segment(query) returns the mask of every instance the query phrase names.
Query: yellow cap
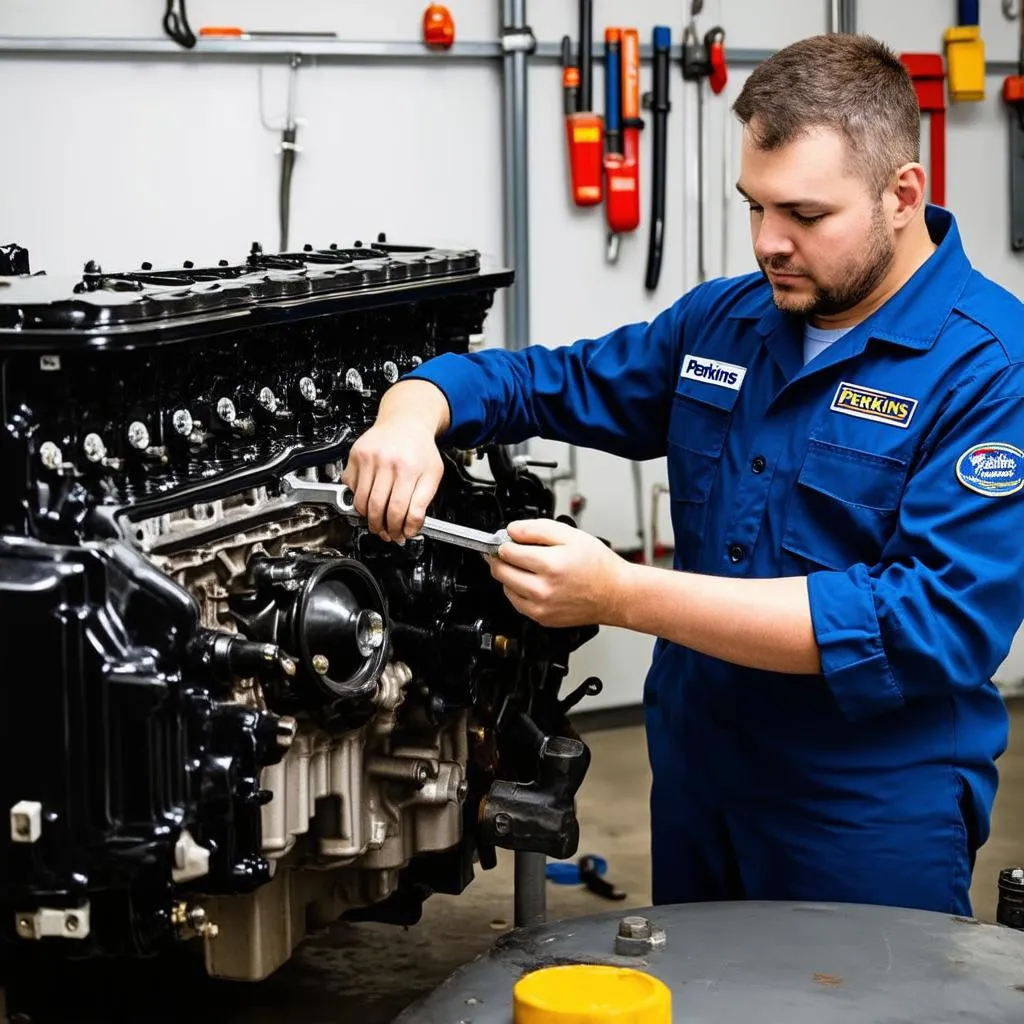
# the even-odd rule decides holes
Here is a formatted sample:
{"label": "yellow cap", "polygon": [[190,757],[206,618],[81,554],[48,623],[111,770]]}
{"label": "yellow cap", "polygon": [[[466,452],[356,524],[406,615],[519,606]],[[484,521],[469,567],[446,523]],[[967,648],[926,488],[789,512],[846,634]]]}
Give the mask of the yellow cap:
{"label": "yellow cap", "polygon": [[663,982],[639,970],[608,966],[580,964],[546,968],[527,974],[514,987],[514,1024],[671,1024],[671,992]]}

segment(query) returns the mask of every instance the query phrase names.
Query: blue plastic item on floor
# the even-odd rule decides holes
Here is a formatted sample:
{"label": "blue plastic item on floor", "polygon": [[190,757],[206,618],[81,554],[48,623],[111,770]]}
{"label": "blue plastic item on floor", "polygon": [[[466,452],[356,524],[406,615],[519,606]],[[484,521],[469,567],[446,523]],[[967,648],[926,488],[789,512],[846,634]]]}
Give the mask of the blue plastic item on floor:
{"label": "blue plastic item on floor", "polygon": [[[548,864],[546,868],[546,876],[548,880],[561,885],[577,885],[581,883],[580,868],[578,860],[577,862],[553,862]],[[607,862],[601,857],[590,854],[597,874],[603,876],[607,869]]]}

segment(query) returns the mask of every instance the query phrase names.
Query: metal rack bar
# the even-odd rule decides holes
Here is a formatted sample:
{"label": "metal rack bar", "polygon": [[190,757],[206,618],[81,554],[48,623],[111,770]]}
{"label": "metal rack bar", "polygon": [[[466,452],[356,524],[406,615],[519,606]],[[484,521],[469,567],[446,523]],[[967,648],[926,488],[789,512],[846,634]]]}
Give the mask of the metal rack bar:
{"label": "metal rack bar", "polygon": [[[156,59],[257,61],[275,57],[289,59],[295,54],[325,62],[340,61],[360,61],[420,60],[426,62],[456,60],[485,62],[503,59],[505,54],[499,42],[456,42],[448,51],[434,51],[417,42],[395,41],[361,41],[294,38],[200,41],[192,50],[186,50],[169,40],[161,38],[16,37],[0,36],[0,57],[16,57],[66,59],[132,59],[143,57]],[[753,67],[770,57],[774,50],[732,48],[726,52],[730,66]],[[528,60],[549,63],[561,63],[561,43],[539,42]],[[1017,73],[1017,62],[1006,60],[986,61],[986,74],[1007,75]],[[604,44],[595,41],[593,48],[594,60],[604,61]],[[649,43],[640,46],[641,61],[649,62],[653,53]],[[681,61],[681,46],[673,46],[671,53],[672,62]]]}
{"label": "metal rack bar", "polygon": [[[270,57],[289,58],[296,53],[319,60],[414,60],[445,62],[449,60],[494,61],[505,58],[501,42],[456,42],[449,50],[435,51],[418,42],[404,41],[362,41],[279,37],[247,40],[202,40],[188,51],[167,38],[18,37],[0,36],[0,57],[90,58],[131,59],[140,57],[194,60],[258,60]],[[752,66],[767,59],[773,50],[732,49],[727,53],[730,64]],[[561,43],[539,41],[528,60],[552,63],[561,62]],[[592,48],[595,60],[604,61],[604,44],[595,41]],[[650,61],[652,56],[651,44],[642,44],[640,50],[641,60]],[[681,61],[681,46],[672,48],[672,60]]]}

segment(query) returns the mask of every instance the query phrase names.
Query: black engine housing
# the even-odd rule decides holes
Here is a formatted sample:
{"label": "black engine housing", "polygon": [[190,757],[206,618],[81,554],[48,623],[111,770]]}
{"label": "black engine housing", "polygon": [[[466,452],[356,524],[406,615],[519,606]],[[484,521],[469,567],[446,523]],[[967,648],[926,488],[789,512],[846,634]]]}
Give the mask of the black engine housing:
{"label": "black engine housing", "polygon": [[[412,859],[394,896],[352,915],[409,922],[430,891],[458,892],[471,878],[473,861],[493,865],[495,846],[571,856],[579,839],[573,803],[590,755],[566,721],[572,698],[559,697],[570,654],[597,631],[543,629],[512,610],[480,556],[419,537],[398,548],[353,525],[339,550],[251,554],[244,577],[248,590],[227,600],[231,619],[212,623],[194,594],[158,567],[158,557],[188,557],[191,550],[286,515],[279,481],[288,472],[328,479],[373,420],[382,391],[409,370],[441,352],[467,352],[511,271],[482,266],[478,252],[374,243],[265,255],[258,245],[238,264],[107,273],[90,261],[79,281],[29,274],[25,251],[10,246],[0,291],[0,623],[10,657],[0,675],[0,788],[10,812],[11,832],[0,848],[0,950],[8,967],[22,958],[146,955],[210,932],[196,901],[211,895],[249,893],[271,882],[273,867],[261,849],[262,773],[285,755],[299,719],[333,736],[362,728],[374,717],[375,682],[386,660],[400,660],[412,669],[395,735],[411,742],[458,714],[468,715],[463,836],[457,848]],[[450,450],[431,514],[492,531],[522,516],[554,516],[553,491],[504,448],[487,445],[488,474],[473,473],[462,451]],[[254,680],[262,699],[240,702],[238,686]],[[415,766],[394,785],[423,785],[422,768]],[[213,526],[197,540],[195,525],[209,515]]]}

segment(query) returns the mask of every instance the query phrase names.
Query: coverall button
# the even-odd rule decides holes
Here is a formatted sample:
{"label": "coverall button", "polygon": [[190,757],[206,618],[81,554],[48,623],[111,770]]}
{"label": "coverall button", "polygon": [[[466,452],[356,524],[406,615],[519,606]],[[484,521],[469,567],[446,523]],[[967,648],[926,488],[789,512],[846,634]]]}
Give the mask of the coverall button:
{"label": "coverall button", "polygon": [[731,562],[738,563],[742,561],[745,556],[745,551],[743,547],[739,545],[731,545],[728,553]]}
{"label": "coverall button", "polygon": [[752,473],[758,474],[762,473],[766,467],[766,459],[761,455],[757,455],[752,459],[751,466]]}

